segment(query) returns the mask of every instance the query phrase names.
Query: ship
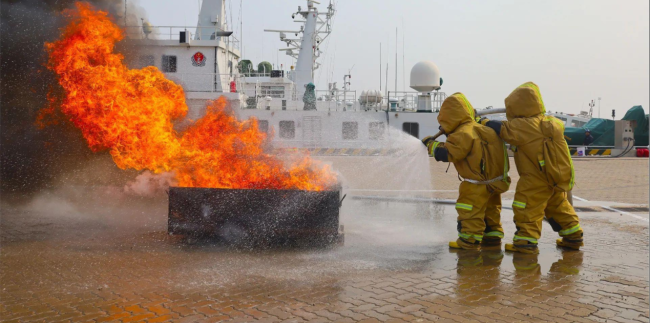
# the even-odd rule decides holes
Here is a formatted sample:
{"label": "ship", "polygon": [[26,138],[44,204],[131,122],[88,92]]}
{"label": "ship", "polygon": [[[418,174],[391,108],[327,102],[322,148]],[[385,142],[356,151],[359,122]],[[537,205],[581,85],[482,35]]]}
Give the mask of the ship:
{"label": "ship", "polygon": [[[285,69],[274,69],[271,64],[255,67],[241,56],[241,41],[237,39],[226,19],[226,0],[203,0],[196,26],[153,26],[144,21],[141,26],[125,26],[127,38],[139,46],[139,55],[131,65],[135,67],[156,66],[169,78],[184,88],[189,109],[188,118],[196,120],[205,114],[206,101],[224,97],[228,100],[240,119],[257,118],[260,130],[274,133],[273,143],[276,148],[345,149],[362,147],[368,149],[385,147],[389,128],[395,128],[418,139],[437,133],[439,129],[437,118],[439,109],[447,95],[441,88],[442,80],[438,67],[431,61],[418,62],[411,70],[410,85],[413,91],[366,90],[358,93],[350,88],[349,74],[343,76],[343,85],[340,89],[336,83],[329,83],[326,90],[315,90],[313,102],[307,105],[304,99],[308,86],[314,85],[314,73],[320,66],[319,59],[322,54],[322,44],[333,31],[332,20],[337,10],[331,2],[321,10],[317,1],[306,0],[306,7],[300,6],[290,15],[299,28],[292,30],[268,29],[264,31],[279,35],[279,40],[286,45],[281,51],[295,59],[295,65]],[[568,126],[581,127],[589,121],[591,114],[574,115],[555,112],[550,114],[560,119]],[[478,110],[482,114],[492,114],[491,118],[496,120],[505,119],[504,108]]]}

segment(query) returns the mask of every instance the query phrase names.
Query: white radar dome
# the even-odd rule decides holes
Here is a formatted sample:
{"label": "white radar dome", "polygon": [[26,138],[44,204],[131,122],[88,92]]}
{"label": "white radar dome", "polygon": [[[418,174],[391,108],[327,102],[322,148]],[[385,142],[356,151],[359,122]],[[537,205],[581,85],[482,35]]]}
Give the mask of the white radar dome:
{"label": "white radar dome", "polygon": [[438,68],[433,62],[429,61],[421,61],[414,65],[411,71],[410,76],[410,87],[415,90],[419,92],[430,92],[434,90],[440,89],[440,73]]}

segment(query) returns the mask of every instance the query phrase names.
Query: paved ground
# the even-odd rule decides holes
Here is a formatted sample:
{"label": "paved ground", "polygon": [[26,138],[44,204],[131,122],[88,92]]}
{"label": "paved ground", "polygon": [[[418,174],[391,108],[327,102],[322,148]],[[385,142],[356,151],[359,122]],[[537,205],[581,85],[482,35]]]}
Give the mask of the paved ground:
{"label": "paved ground", "polygon": [[[355,188],[367,190],[374,194],[389,194],[389,192],[382,192],[372,191],[378,189],[434,189],[432,197],[452,199],[456,198],[459,181],[453,165],[447,170],[449,164],[437,162],[431,159],[428,165],[432,174],[424,176],[420,171],[413,174],[412,168],[423,167],[421,163],[410,164],[398,159],[375,157],[329,157],[324,159],[333,163],[334,168],[341,170],[346,174],[356,174],[349,179]],[[576,172],[576,184],[573,194],[591,201],[608,201],[624,203],[648,204],[648,188],[649,178],[647,158],[622,158],[593,157],[589,158],[573,158]],[[513,199],[516,185],[519,178],[513,158],[510,158],[510,174],[512,181],[511,190],[504,194],[504,198]],[[416,187],[403,187],[401,179],[407,177],[411,183],[416,182]],[[384,178],[387,175],[393,178],[393,183]],[[418,181],[422,176],[427,179]]]}
{"label": "paved ground", "polygon": [[[539,256],[525,256],[487,249],[479,253],[450,252],[445,243],[455,237],[455,212],[452,207],[417,199],[425,196],[452,198],[457,185],[453,166],[446,175],[442,164],[430,163],[434,179],[433,187],[427,186],[430,178],[417,164],[357,157],[342,157],[329,160],[347,178],[349,195],[340,211],[346,234],[345,245],[327,249],[276,249],[260,251],[233,249],[208,241],[188,243],[166,235],[166,199],[138,199],[122,195],[119,189],[102,186],[68,187],[51,194],[43,194],[27,204],[2,203],[0,271],[0,317],[3,322],[161,322],[332,321],[499,322],[532,321],[567,322],[649,322],[648,211],[648,160],[576,160],[578,183],[576,206],[590,212],[580,212],[587,245],[582,251],[563,251],[552,245],[556,236],[545,223]],[[503,211],[507,240],[514,233],[510,210]],[[624,203],[643,203],[642,209],[611,213],[602,207],[622,208],[632,206]],[[413,185],[399,184],[406,177]],[[390,199],[375,199],[388,194]]]}

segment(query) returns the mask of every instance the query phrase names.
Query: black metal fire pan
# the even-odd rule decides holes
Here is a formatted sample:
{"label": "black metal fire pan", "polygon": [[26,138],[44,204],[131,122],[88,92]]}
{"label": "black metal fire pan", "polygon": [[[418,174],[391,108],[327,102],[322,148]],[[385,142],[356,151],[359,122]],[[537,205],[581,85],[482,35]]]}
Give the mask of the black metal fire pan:
{"label": "black metal fire pan", "polygon": [[315,191],[257,189],[225,189],[170,187],[169,192],[169,208],[168,233],[176,235],[199,237],[218,237],[230,242],[253,241],[283,241],[294,239],[318,240],[328,242],[340,241],[339,230],[340,188],[333,190],[315,192]]}

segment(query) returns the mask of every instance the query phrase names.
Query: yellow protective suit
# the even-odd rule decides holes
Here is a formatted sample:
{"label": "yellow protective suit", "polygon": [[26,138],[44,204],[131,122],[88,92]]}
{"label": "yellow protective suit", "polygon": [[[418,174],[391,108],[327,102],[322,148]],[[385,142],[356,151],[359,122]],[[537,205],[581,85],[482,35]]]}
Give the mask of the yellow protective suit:
{"label": "yellow protective suit", "polygon": [[546,111],[537,85],[529,81],[516,89],[505,99],[507,121],[500,122],[500,137],[514,147],[514,158],[520,178],[517,184],[513,205],[515,223],[517,230],[514,237],[515,250],[525,252],[537,253],[537,244],[541,234],[544,216],[569,246],[579,247],[582,243],[583,232],[580,226],[578,216],[567,199],[567,192],[572,189],[574,182],[574,171],[568,147],[564,137],[564,124],[554,117],[545,115]]}
{"label": "yellow protective suit", "polygon": [[458,216],[458,245],[464,249],[479,249],[484,237],[486,244],[500,243],[500,239],[503,238],[503,230],[500,219],[501,203],[501,193],[508,190],[510,182],[508,175],[509,165],[504,143],[492,130],[475,122],[474,109],[462,93],[455,93],[443,102],[438,116],[438,120],[447,137],[446,143],[428,142],[429,156],[434,156],[437,150],[445,150],[448,161],[453,163],[459,175],[463,180],[459,188],[459,195],[456,205]]}

